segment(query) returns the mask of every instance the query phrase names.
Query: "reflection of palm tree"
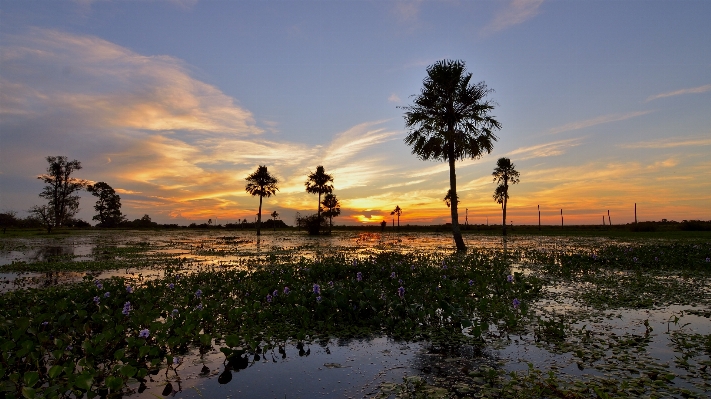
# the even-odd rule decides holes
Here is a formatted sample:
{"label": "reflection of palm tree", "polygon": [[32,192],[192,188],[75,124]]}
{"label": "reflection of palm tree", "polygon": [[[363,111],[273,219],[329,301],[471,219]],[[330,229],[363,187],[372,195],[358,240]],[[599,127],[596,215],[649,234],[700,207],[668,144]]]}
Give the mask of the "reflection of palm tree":
{"label": "reflection of palm tree", "polygon": [[273,211],[271,214],[271,216],[273,219],[273,231],[275,231],[277,216],[278,218],[279,214],[277,211]]}
{"label": "reflection of palm tree", "polygon": [[307,193],[318,194],[318,209],[317,213],[319,222],[321,219],[321,194],[331,193],[333,190],[333,185],[328,183],[332,183],[334,179],[333,179],[332,175],[326,174],[323,166],[319,165],[316,170],[308,175],[308,179],[305,183]]}
{"label": "reflection of palm tree", "polygon": [[[413,148],[412,152],[424,160],[434,159],[449,162],[450,197],[457,198],[455,165],[455,161],[469,158],[474,159],[479,158],[484,153],[490,153],[496,140],[493,131],[501,128],[500,123],[490,114],[495,104],[491,101],[483,99],[492,91],[482,82],[475,84],[470,83],[472,75],[465,71],[465,63],[461,61],[442,60],[427,68],[427,76],[423,82],[424,87],[411,106],[404,106],[406,125],[411,130],[404,141]],[[466,247],[462,238],[458,222],[457,201],[453,201],[451,206],[452,229],[457,251],[465,251]]]}
{"label": "reflection of palm tree", "polygon": [[520,173],[515,170],[515,166],[509,158],[503,157],[498,159],[496,168],[492,174],[494,178],[494,182],[498,182],[499,184],[495,190],[493,197],[496,202],[502,205],[503,223],[503,235],[506,235],[506,216],[507,204],[509,197],[508,193],[509,183],[516,184],[520,181],[519,179]]}
{"label": "reflection of palm tree", "polygon": [[257,225],[257,236],[261,235],[260,229],[261,225],[261,214],[263,197],[269,197],[276,194],[278,180],[268,172],[267,167],[259,165],[257,170],[246,178],[247,184],[245,189],[247,193],[251,194],[253,196],[258,196],[260,197]]}
{"label": "reflection of palm tree", "polygon": [[332,230],[332,218],[336,216],[340,215],[341,211],[340,207],[340,203],[334,194],[329,193],[324,196],[324,198],[321,203],[326,210],[323,215],[329,217],[329,225]]}
{"label": "reflection of palm tree", "polygon": [[400,226],[399,221],[400,217],[402,214],[402,209],[401,209],[398,204],[395,209],[391,212],[391,215],[397,215],[397,223],[398,229]]}

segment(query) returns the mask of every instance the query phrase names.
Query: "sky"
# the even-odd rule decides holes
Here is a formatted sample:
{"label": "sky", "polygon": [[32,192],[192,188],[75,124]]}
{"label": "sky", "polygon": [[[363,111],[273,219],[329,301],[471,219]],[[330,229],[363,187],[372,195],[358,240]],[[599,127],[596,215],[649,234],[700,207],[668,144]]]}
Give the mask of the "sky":
{"label": "sky", "polygon": [[[316,213],[317,197],[305,192],[306,176],[321,164],[334,178],[334,193],[341,202],[342,213],[333,223],[355,225],[389,221],[395,205],[403,209],[400,224],[432,224],[449,222],[449,210],[443,201],[450,183],[447,163],[420,160],[405,143],[404,109],[421,90],[427,67],[442,59],[464,60],[474,82],[485,82],[496,105],[492,113],[502,126],[492,152],[479,158],[456,162],[461,224],[501,224],[501,208],[492,198],[495,187],[491,174],[499,157],[509,157],[520,173],[520,183],[510,188],[507,223],[537,225],[539,205],[543,224],[559,224],[561,208],[568,224],[599,224],[609,209],[613,224],[633,222],[635,202],[639,220],[711,220],[711,2],[704,0],[642,0],[340,1],[229,1],[207,0],[140,1],[0,1],[0,211],[13,211],[24,217],[31,206],[43,204],[41,175],[47,167],[46,156],[63,155],[82,162],[74,177],[110,184],[121,196],[122,210],[131,221],[147,214],[158,223],[232,223],[242,219],[254,220],[260,199],[245,193],[245,177],[264,164],[279,180],[277,195],[264,199],[263,215],[277,211],[286,224],[293,224],[295,215]],[[79,217],[91,222],[95,198],[82,191]]]}

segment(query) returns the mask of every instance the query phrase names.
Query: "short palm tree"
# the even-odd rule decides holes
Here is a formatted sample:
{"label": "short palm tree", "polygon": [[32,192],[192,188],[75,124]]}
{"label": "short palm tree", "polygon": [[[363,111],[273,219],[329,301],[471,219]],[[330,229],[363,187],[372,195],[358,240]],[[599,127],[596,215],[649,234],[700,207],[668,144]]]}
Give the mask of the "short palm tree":
{"label": "short palm tree", "polygon": [[271,214],[271,216],[273,220],[273,231],[275,231],[277,216],[278,218],[279,214],[277,211],[273,211]]}
{"label": "short palm tree", "polygon": [[260,197],[257,225],[257,236],[261,235],[261,214],[263,197],[270,197],[271,195],[275,195],[278,190],[277,183],[278,185],[278,179],[269,173],[266,166],[259,165],[255,172],[251,174],[246,178],[247,184],[245,188],[246,192],[254,196],[258,196]]}
{"label": "short palm tree", "polygon": [[[404,141],[412,147],[412,152],[423,160],[437,160],[449,162],[450,196],[457,199],[455,161],[469,158],[474,159],[481,157],[485,153],[490,153],[497,138],[493,132],[502,126],[490,113],[494,108],[495,102],[484,99],[492,90],[487,88],[484,82],[471,83],[472,74],[466,72],[464,61],[441,60],[428,67],[421,92],[415,99],[413,105],[404,107],[406,127],[411,130]],[[450,208],[453,234],[458,252],[467,250],[462,238],[458,222],[457,201],[453,201]]]}
{"label": "short palm tree", "polygon": [[319,165],[316,169],[316,172],[313,172],[308,175],[308,179],[305,183],[307,193],[318,194],[318,208],[317,212],[319,222],[321,219],[321,194],[327,194],[333,192],[333,185],[331,184],[334,180],[332,175],[326,173],[323,166]]}
{"label": "short palm tree", "polygon": [[396,208],[390,213],[393,215],[397,215],[397,224],[398,228],[400,227],[399,222],[400,217],[402,214],[402,209],[398,206],[400,205],[396,205]]}
{"label": "short palm tree", "polygon": [[494,200],[502,206],[503,222],[503,230],[502,234],[506,236],[506,218],[507,204],[509,197],[508,191],[509,189],[509,184],[515,184],[519,183],[520,173],[516,170],[514,165],[509,158],[503,157],[498,159],[496,168],[492,174],[495,182],[499,183],[493,195]]}
{"label": "short palm tree", "polygon": [[340,215],[341,211],[340,207],[340,203],[336,196],[331,193],[327,193],[324,197],[323,201],[321,203],[326,210],[323,215],[329,217],[329,225],[332,230],[332,218]]}

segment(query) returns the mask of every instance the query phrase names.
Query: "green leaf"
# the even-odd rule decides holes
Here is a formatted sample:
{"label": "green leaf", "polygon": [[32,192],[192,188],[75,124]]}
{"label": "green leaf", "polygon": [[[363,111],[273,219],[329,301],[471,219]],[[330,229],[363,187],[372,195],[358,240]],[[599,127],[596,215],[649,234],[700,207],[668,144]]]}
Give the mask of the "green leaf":
{"label": "green leaf", "polygon": [[137,370],[136,368],[130,365],[126,365],[122,367],[121,366],[120,372],[122,375],[129,378],[132,377],[136,374]]}
{"label": "green leaf", "polygon": [[61,374],[63,370],[63,367],[58,365],[54,365],[49,369],[48,374],[51,379],[55,378]]}
{"label": "green leaf", "polygon": [[77,376],[76,375],[75,382],[74,381],[75,386],[83,390],[88,391],[91,387],[93,383],[93,378],[90,374],[84,373]]}
{"label": "green leaf", "polygon": [[120,360],[124,358],[125,349],[118,349],[114,354],[114,359],[116,360]]}
{"label": "green leaf", "polygon": [[225,344],[230,347],[235,347],[239,346],[241,341],[238,335],[229,335],[225,337]]}
{"label": "green leaf", "polygon": [[23,387],[22,389],[22,393],[23,397],[28,398],[26,399],[31,399],[35,398],[36,393],[35,389],[28,387]]}
{"label": "green leaf", "polygon": [[35,371],[29,371],[31,372],[26,372],[23,377],[23,381],[25,386],[30,387],[32,387],[38,382],[39,378],[39,373]]}
{"label": "green leaf", "polygon": [[119,377],[114,377],[110,376],[106,378],[106,385],[110,390],[114,392],[118,391],[122,388],[123,384],[123,379]]}
{"label": "green leaf", "polygon": [[143,345],[145,346],[140,347],[139,352],[139,358],[143,358],[144,357],[149,353],[151,347]]}

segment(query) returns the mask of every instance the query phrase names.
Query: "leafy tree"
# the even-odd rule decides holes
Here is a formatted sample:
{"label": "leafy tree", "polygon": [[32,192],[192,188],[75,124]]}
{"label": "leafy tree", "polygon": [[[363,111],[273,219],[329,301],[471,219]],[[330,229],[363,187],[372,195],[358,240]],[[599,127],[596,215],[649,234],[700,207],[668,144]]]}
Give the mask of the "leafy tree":
{"label": "leafy tree", "polygon": [[269,173],[266,166],[259,165],[255,172],[251,174],[246,178],[247,184],[245,188],[246,192],[254,196],[259,196],[260,200],[259,205],[257,225],[257,236],[261,235],[261,214],[263,199],[264,196],[269,197],[276,194],[277,189],[278,179]]}
{"label": "leafy tree", "polygon": [[104,182],[99,182],[95,184],[87,186],[87,191],[98,198],[94,208],[97,213],[92,219],[98,221],[100,226],[105,227],[113,227],[117,226],[125,220],[125,216],[121,212],[121,206],[120,197],[111,186]]}
{"label": "leafy tree", "polygon": [[73,194],[87,186],[88,181],[71,177],[72,173],[76,170],[82,169],[81,164],[78,160],[68,161],[66,156],[47,156],[46,159],[49,164],[47,168],[47,173],[37,177],[47,184],[39,196],[48,200],[48,205],[52,213],[52,219],[55,227],[62,226],[78,212],[79,208],[79,196]]}
{"label": "leafy tree", "polygon": [[[413,105],[404,107],[406,128],[411,129],[404,141],[412,147],[412,152],[423,160],[438,160],[448,162],[451,197],[458,198],[456,183],[455,160],[474,159],[481,157],[485,153],[490,153],[497,138],[493,132],[502,126],[490,113],[494,108],[495,102],[484,99],[492,90],[487,88],[484,82],[470,83],[473,74],[466,72],[464,61],[442,60],[428,67],[421,92],[415,99]],[[453,234],[458,252],[467,250],[461,234],[458,221],[457,202],[453,201],[450,208]]]}
{"label": "leafy tree", "polygon": [[327,193],[324,197],[323,201],[321,203],[323,207],[327,209],[323,214],[324,216],[329,217],[329,225],[332,230],[332,218],[340,215],[341,211],[340,205],[341,205],[339,201],[335,195],[331,193]]}
{"label": "leafy tree", "polygon": [[34,206],[28,211],[34,219],[35,219],[40,223],[47,229],[47,233],[50,234],[52,229],[56,224],[54,217],[55,217],[54,209],[48,205],[43,205],[41,206]]}
{"label": "leafy tree", "polygon": [[321,194],[327,194],[333,192],[333,185],[331,184],[334,180],[332,175],[325,173],[325,170],[323,166],[319,165],[315,172],[310,173],[305,184],[307,193],[318,194],[318,206],[317,217],[321,219]]}
{"label": "leafy tree", "polygon": [[509,184],[515,184],[519,183],[520,173],[516,170],[514,165],[509,158],[504,157],[497,159],[497,165],[492,174],[494,178],[493,181],[499,183],[493,195],[494,200],[502,206],[503,222],[503,235],[506,235],[506,218],[507,204],[509,197],[508,191],[509,189]]}
{"label": "leafy tree", "polygon": [[400,205],[396,205],[396,207],[391,213],[391,215],[397,215],[397,223],[398,229],[400,226],[399,221],[400,217],[402,214],[402,209],[398,206]]}
{"label": "leafy tree", "polygon": [[275,231],[277,216],[278,218],[279,214],[277,211],[273,211],[271,214],[271,216],[273,220],[273,231]]}

